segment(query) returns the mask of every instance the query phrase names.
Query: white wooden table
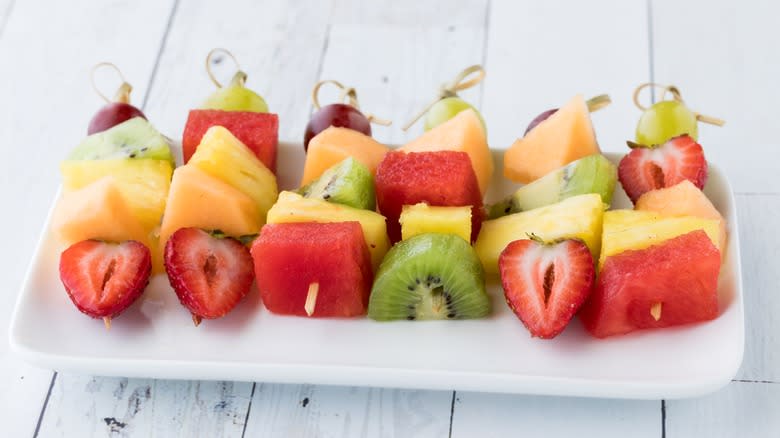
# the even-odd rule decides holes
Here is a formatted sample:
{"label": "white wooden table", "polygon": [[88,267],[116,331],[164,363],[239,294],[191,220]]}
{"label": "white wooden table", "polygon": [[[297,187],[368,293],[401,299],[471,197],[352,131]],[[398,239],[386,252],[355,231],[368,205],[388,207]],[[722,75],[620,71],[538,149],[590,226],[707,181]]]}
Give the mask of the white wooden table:
{"label": "white wooden table", "polygon": [[5,340],[16,295],[59,180],[56,163],[84,136],[89,118],[101,103],[89,88],[89,67],[106,59],[118,64],[135,87],[134,98],[161,131],[178,138],[187,114],[212,88],[203,69],[203,59],[211,47],[230,47],[250,76],[249,82],[281,117],[280,137],[298,141],[311,110],[309,91],[318,79],[332,78],[357,87],[363,108],[396,121],[392,128],[375,127],[376,138],[397,144],[419,133],[419,126],[406,135],[399,127],[430,98],[438,85],[469,64],[482,63],[489,73],[484,84],[462,95],[479,106],[488,122],[492,147],[507,147],[537,113],[561,103],[573,93],[611,93],[613,106],[593,116],[603,150],[622,151],[640,113],[631,104],[632,87],[649,80],[677,84],[693,108],[727,119],[725,128],[702,127],[700,136],[710,159],[725,169],[737,193],[747,324],[744,364],[733,382],[717,393],[697,399],[668,401],[629,401],[233,382],[166,381],[94,377],[59,373],[27,366],[9,353],[7,340],[0,343],[0,436],[21,436],[310,436],[457,437],[514,436],[685,437],[780,436],[780,268],[780,232],[776,231],[780,210],[780,153],[775,108],[780,99],[780,33],[776,24],[780,9],[773,1],[736,2],[731,0],[565,1],[460,0],[334,1],[174,0],[86,1],[0,0],[0,146],[3,152],[0,192],[7,207],[1,214],[0,272],[6,286],[0,295],[0,338]]}

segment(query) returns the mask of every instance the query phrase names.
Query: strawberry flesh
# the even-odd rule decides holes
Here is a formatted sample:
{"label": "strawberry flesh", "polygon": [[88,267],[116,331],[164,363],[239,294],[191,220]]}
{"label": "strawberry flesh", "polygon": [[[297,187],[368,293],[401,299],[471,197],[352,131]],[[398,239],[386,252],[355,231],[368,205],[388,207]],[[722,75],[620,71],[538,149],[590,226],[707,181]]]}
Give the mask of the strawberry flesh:
{"label": "strawberry flesh", "polygon": [[688,135],[682,135],[671,139],[662,145],[649,147],[638,145],[628,154],[621,159],[618,170],[620,182],[630,199],[635,203],[641,195],[649,191],[673,186],[687,179],[700,189],[704,187],[707,177],[707,163],[701,145]]}
{"label": "strawberry flesh", "polygon": [[192,313],[194,323],[199,324],[201,318],[214,319],[221,317],[230,312],[249,291],[253,280],[253,263],[249,250],[237,240],[229,237],[218,237],[197,228],[181,228],[169,238],[165,248],[164,261],[169,280],[181,303]]}
{"label": "strawberry flesh", "polygon": [[148,283],[151,272],[151,254],[149,249],[138,241],[127,241],[120,243],[109,243],[96,240],[85,240],[72,245],[61,254],[59,268],[61,280],[71,300],[80,311],[94,318],[105,318],[107,326],[110,319],[117,316],[134,302],[143,292]]}
{"label": "strawberry flesh", "polygon": [[590,252],[585,244],[577,240],[565,240],[550,245],[531,240],[518,240],[510,243],[499,256],[499,267],[505,298],[510,307],[534,337],[550,339],[561,333],[591,292],[595,275],[593,260]]}

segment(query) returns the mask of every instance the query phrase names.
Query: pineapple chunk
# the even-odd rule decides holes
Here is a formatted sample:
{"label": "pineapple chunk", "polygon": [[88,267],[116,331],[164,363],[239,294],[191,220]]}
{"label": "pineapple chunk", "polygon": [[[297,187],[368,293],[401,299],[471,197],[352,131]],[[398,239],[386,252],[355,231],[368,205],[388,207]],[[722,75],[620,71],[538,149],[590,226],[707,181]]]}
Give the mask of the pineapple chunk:
{"label": "pineapple chunk", "polygon": [[640,250],[678,236],[700,229],[704,231],[712,241],[714,245],[720,249],[719,244],[720,229],[718,220],[688,216],[668,217],[656,212],[628,210],[615,210],[604,213],[604,219],[603,236],[599,268],[603,263],[606,257],[630,250]]}
{"label": "pineapple chunk", "polygon": [[386,229],[386,221],[385,217],[373,211],[358,209],[313,198],[305,198],[294,192],[284,191],[279,194],[277,202],[269,211],[267,217],[267,223],[316,222],[335,222],[358,221],[361,225],[363,232],[372,260],[372,265],[375,273],[390,245]]}
{"label": "pineapple chunk", "polygon": [[587,194],[572,197],[555,204],[483,222],[482,228],[475,244],[475,249],[487,273],[498,274],[498,259],[500,254],[510,242],[529,238],[529,234],[534,234],[545,240],[572,238],[580,239],[588,246],[595,260],[599,255],[604,207],[600,194]]}
{"label": "pineapple chunk", "polygon": [[268,211],[274,203],[278,195],[277,181],[274,175],[256,156],[253,152],[249,149],[229,131],[221,126],[215,126],[208,129],[187,165],[193,165],[212,176],[216,177],[250,197],[257,205],[261,216],[264,221]]}
{"label": "pineapple chunk", "polygon": [[81,189],[106,176],[112,176],[123,197],[126,201],[130,209],[145,229],[149,231],[158,226],[166,204],[172,172],[171,164],[167,161],[150,159],[111,159],[109,160],[68,160],[61,162],[60,166],[63,177],[63,191],[67,193]]}
{"label": "pineapple chunk", "polygon": [[471,206],[455,207],[430,206],[424,202],[413,205],[404,205],[399,220],[402,227],[402,239],[405,240],[416,235],[426,233],[435,233],[454,234],[469,242],[471,237]]}

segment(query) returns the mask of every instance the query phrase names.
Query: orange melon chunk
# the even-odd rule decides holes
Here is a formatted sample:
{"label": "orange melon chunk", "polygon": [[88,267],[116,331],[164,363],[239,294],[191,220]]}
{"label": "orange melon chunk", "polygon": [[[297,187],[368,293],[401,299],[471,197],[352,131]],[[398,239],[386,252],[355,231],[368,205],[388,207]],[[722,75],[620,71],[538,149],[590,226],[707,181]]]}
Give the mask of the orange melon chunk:
{"label": "orange melon chunk", "polygon": [[530,131],[527,135],[515,141],[504,154],[504,174],[508,179],[525,184],[529,183],[552,171],[580,158],[591,155],[600,153],[587,104],[582,95],[576,95],[565,105]]}
{"label": "orange melon chunk", "polygon": [[251,198],[234,187],[192,165],[186,165],[175,169],[160,232],[160,250],[163,251],[169,237],[180,228],[193,227],[209,230],[220,230],[233,237],[258,233],[263,224],[263,220],[255,203]]}
{"label": "orange melon chunk", "polygon": [[374,174],[377,166],[389,149],[371,137],[350,129],[331,126],[312,138],[309,144],[301,182],[301,186],[305,185],[319,177],[329,168],[351,156],[363,164]]}
{"label": "orange melon chunk", "polygon": [[637,201],[635,210],[658,212],[663,215],[676,217],[683,216],[693,216],[708,219],[713,219],[719,221],[719,247],[722,253],[726,246],[727,238],[727,225],[725,220],[702,191],[688,180],[684,181],[671,187],[653,190],[642,195]]}
{"label": "orange melon chunk", "polygon": [[428,131],[416,139],[402,147],[398,149],[405,152],[425,152],[445,150],[462,151],[468,154],[475,172],[482,195],[484,195],[492,178],[494,167],[492,156],[487,143],[485,132],[479,117],[473,109],[462,111],[446,122]]}

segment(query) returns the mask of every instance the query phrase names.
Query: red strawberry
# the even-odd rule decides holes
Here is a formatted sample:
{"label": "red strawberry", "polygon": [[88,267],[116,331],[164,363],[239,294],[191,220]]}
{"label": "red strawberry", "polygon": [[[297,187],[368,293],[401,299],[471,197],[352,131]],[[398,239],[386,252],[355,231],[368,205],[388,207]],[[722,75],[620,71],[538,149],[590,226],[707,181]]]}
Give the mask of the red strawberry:
{"label": "red strawberry", "polygon": [[687,179],[700,189],[704,187],[707,177],[707,163],[701,145],[688,135],[682,135],[671,139],[662,145],[647,146],[629,142],[627,143],[633,150],[621,159],[619,166],[619,177],[621,184],[631,200],[635,203],[640,196],[646,192],[656,189],[670,187]]}
{"label": "red strawberry", "polygon": [[502,283],[506,300],[510,307],[526,326],[533,336],[548,339],[553,338],[563,331],[590,293],[594,282],[595,274],[592,256],[586,245],[578,240],[565,240],[550,244],[546,244],[533,235],[531,240],[519,240],[511,242],[499,256],[499,265]]}
{"label": "red strawberry", "polygon": [[164,262],[171,286],[173,287],[180,301],[192,314],[195,325],[199,324],[202,318],[215,319],[223,316],[232,310],[249,291],[253,280],[254,266],[249,250],[236,239],[213,235],[197,228],[182,228],[175,232],[169,239],[165,247]]}
{"label": "red strawberry", "polygon": [[94,318],[103,318],[106,328],[110,328],[110,321],[133,303],[143,292],[148,283],[151,271],[151,252],[146,246],[136,241],[128,241],[118,244],[92,240],[85,240],[72,245],[61,254],[59,268],[61,280],[70,298],[80,311]]}

